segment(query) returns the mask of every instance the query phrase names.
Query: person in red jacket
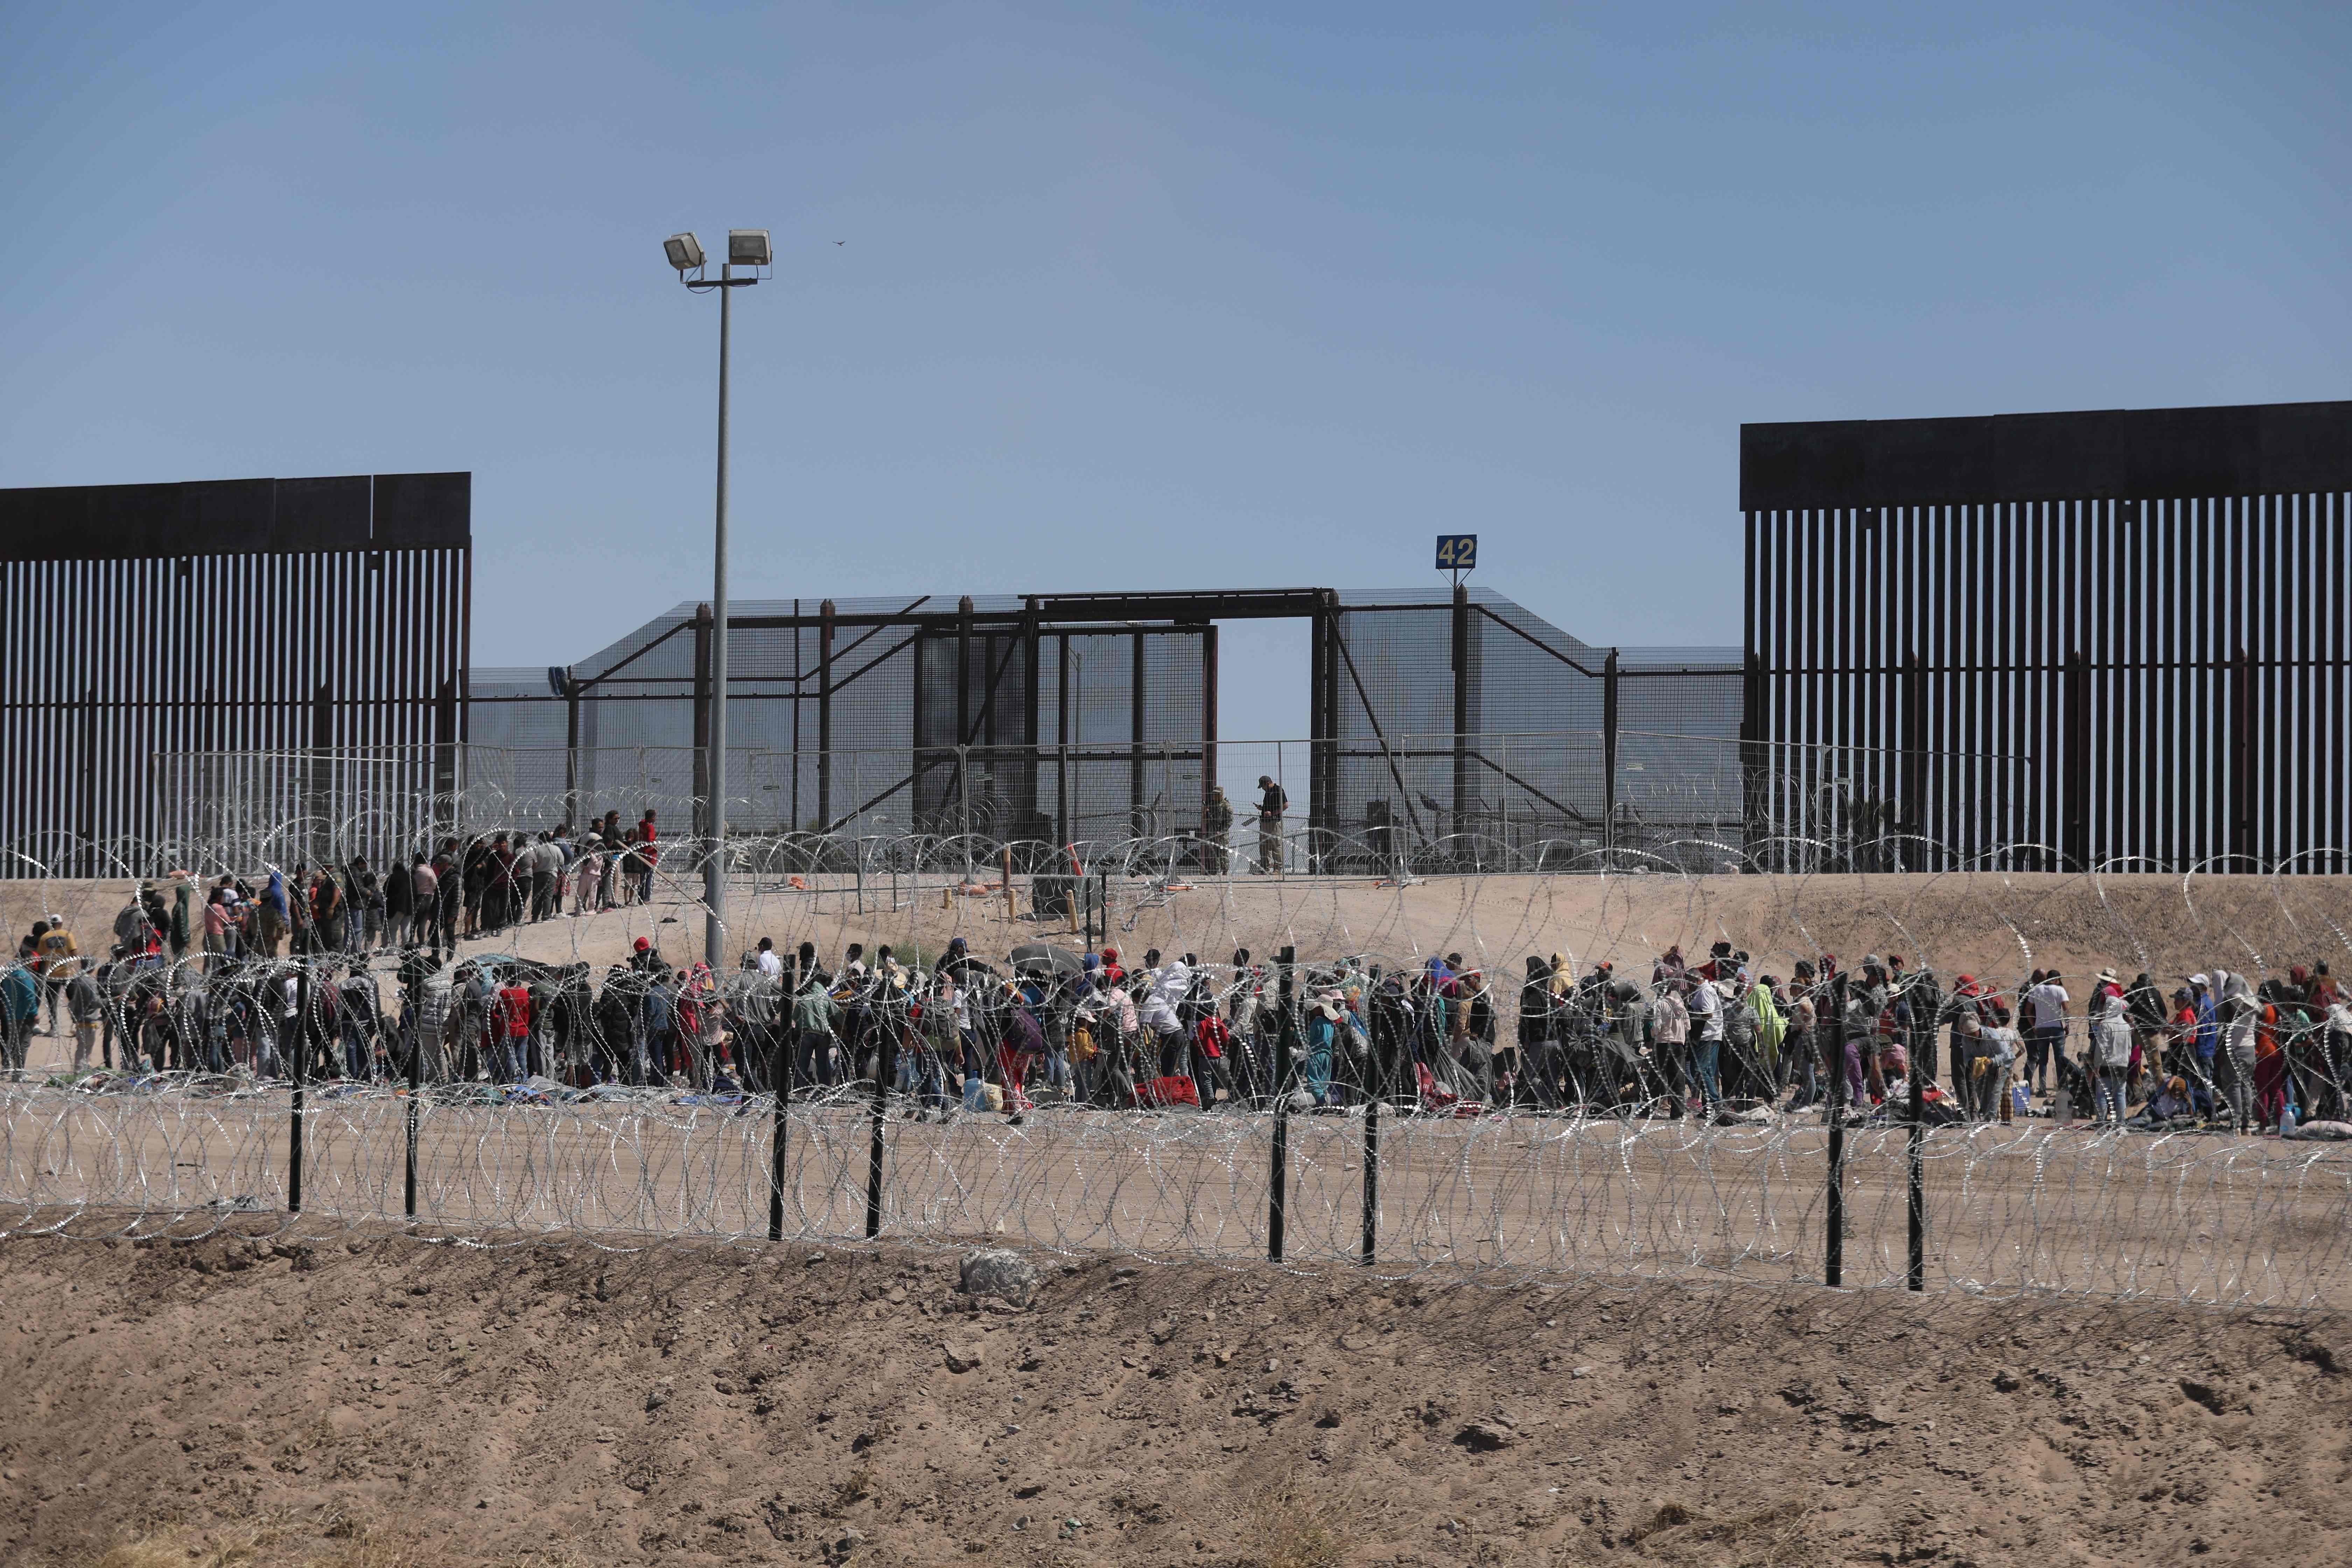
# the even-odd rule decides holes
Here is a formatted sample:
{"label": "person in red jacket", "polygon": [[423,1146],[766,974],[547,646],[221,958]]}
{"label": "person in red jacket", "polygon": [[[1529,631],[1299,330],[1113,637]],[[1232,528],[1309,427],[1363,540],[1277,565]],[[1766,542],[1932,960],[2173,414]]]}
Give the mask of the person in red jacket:
{"label": "person in red jacket", "polygon": [[533,1018],[531,992],[517,977],[509,976],[495,994],[490,1015],[492,1058],[499,1081],[520,1083],[526,1076],[529,1064],[529,1046]]}
{"label": "person in red jacket", "polygon": [[637,901],[642,904],[651,904],[655,872],[658,856],[655,810],[649,807],[644,813],[637,828],[638,843],[632,858],[632,866],[637,880]]}

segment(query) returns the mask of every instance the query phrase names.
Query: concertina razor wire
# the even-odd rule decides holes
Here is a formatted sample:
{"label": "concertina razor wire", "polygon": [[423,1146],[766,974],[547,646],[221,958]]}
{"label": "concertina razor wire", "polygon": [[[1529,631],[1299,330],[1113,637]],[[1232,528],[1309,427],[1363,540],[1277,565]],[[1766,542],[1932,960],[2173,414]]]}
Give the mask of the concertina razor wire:
{"label": "concertina razor wire", "polygon": [[[1286,833],[1276,875],[1249,876],[1254,833],[1228,856],[1192,834],[1056,845],[955,835],[730,837],[724,860],[731,948],[768,935],[785,963],[806,943],[857,1016],[835,1026],[837,1063],[803,1065],[788,991],[745,969],[696,977],[706,847],[662,840],[650,867],[609,856],[561,867],[552,914],[520,889],[513,924],[459,898],[447,925],[280,932],[269,954],[166,935],[177,889],[237,877],[259,889],[348,832],[289,831],[276,856],[241,865],[196,845],[114,847],[109,880],[56,879],[23,847],[0,896],[102,936],[141,903],[124,885],[146,875],[167,904],[151,954],[85,955],[110,1065],[17,1060],[0,1093],[0,1235],[119,1236],[410,1222],[427,1233],[495,1247],[576,1235],[615,1247],[674,1237],[1013,1245],[1154,1260],[1359,1262],[1382,1277],[1436,1271],[1484,1280],[1817,1279],[1835,1249],[1843,1283],[2308,1308],[2344,1302],[2352,1162],[2326,1142],[2249,1136],[2231,1063],[2151,1034],[2127,1130],[2077,1128],[2012,1094],[2021,1047],[1984,1096],[1946,1052],[1959,975],[1981,970],[1987,1032],[2008,1045],[2026,971],[2087,952],[2156,980],[2265,972],[2352,948],[2336,882],[2295,873],[2342,859],[2332,848],[2264,867],[2050,871],[2046,847],[2019,845],[1951,872],[1893,873],[1885,845],[1690,840],[1648,848],[1431,843],[1364,875],[1309,875],[1300,834]],[[1179,1004],[1228,1026],[1222,1056],[1166,1058],[1152,1026],[1100,1010],[1095,1073],[1069,1071],[1069,1028],[1018,1068],[994,1048],[1021,1000],[976,975],[968,1041],[926,1032],[917,1008],[952,939],[1003,975],[1016,945],[1197,954]],[[1848,950],[1810,1051],[1727,1038],[1711,1086],[1657,1031],[1657,1001],[1723,943],[1735,962],[1727,1001],[1769,979],[1792,1002],[1796,966]],[[2344,1121],[2352,1016],[2307,1007],[2273,1035],[2304,1127]],[[1922,1016],[1893,1026],[1922,1075],[1917,1123],[1906,1070],[1884,1071],[1870,1020],[1859,1085],[1826,1054],[1876,952],[1908,961],[1890,992]],[[670,984],[706,988],[694,1022],[658,1054],[627,956],[638,941],[684,942]],[[529,1026],[509,1060],[488,1037],[499,988],[469,1001],[475,975],[531,992]],[[371,895],[340,855],[332,873],[352,910]],[[1165,1094],[1178,1077],[1208,1090],[1205,1112]],[[2078,1010],[2063,1037],[2078,1063],[2093,1042]],[[74,1012],[68,988],[43,975],[36,1000]],[[844,973],[848,932],[866,932],[863,974]],[[2183,1114],[2150,1111],[2178,1080]],[[1924,1249],[1906,1248],[1915,1191]],[[903,982],[876,962],[891,937]],[[411,937],[446,960],[416,964]]]}

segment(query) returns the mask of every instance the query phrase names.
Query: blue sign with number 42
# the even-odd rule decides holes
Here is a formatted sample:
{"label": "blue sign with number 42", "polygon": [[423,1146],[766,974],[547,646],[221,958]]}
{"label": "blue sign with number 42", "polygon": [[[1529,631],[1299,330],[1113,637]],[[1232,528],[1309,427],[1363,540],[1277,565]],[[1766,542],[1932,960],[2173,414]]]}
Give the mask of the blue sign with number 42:
{"label": "blue sign with number 42", "polygon": [[1474,534],[1437,536],[1436,544],[1436,569],[1443,571],[1465,572],[1475,569],[1476,563],[1477,536]]}

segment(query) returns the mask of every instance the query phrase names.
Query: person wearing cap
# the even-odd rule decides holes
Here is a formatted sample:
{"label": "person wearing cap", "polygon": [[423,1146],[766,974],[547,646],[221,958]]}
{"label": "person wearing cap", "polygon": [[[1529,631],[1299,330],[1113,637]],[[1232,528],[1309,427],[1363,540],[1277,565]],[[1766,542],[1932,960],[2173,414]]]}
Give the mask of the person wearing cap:
{"label": "person wearing cap", "polygon": [[1234,806],[1220,784],[1212,787],[1203,807],[1202,836],[1204,850],[1204,869],[1214,875],[1229,875],[1232,868],[1232,850],[1229,840],[1235,817]]}
{"label": "person wearing cap", "polygon": [[1260,797],[1255,817],[1258,829],[1259,847],[1257,870],[1262,874],[1276,874],[1281,870],[1283,858],[1282,825],[1287,804],[1286,792],[1269,775],[1261,775],[1257,781]]}
{"label": "person wearing cap", "polygon": [[82,968],[79,947],[62,915],[50,915],[47,928],[36,943],[39,969],[47,1003],[48,1026],[45,1033],[58,1034],[58,1015],[67,982]]}

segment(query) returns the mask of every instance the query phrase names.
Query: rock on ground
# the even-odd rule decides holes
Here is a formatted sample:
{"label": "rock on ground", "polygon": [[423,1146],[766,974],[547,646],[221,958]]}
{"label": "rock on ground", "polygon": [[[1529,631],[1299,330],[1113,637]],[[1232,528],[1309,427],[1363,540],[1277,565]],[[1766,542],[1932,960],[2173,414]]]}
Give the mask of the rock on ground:
{"label": "rock on ground", "polygon": [[999,1299],[1025,1307],[1034,1294],[1039,1279],[1038,1269],[1020,1253],[1007,1249],[982,1249],[966,1255],[961,1261],[959,1289],[964,1294]]}

